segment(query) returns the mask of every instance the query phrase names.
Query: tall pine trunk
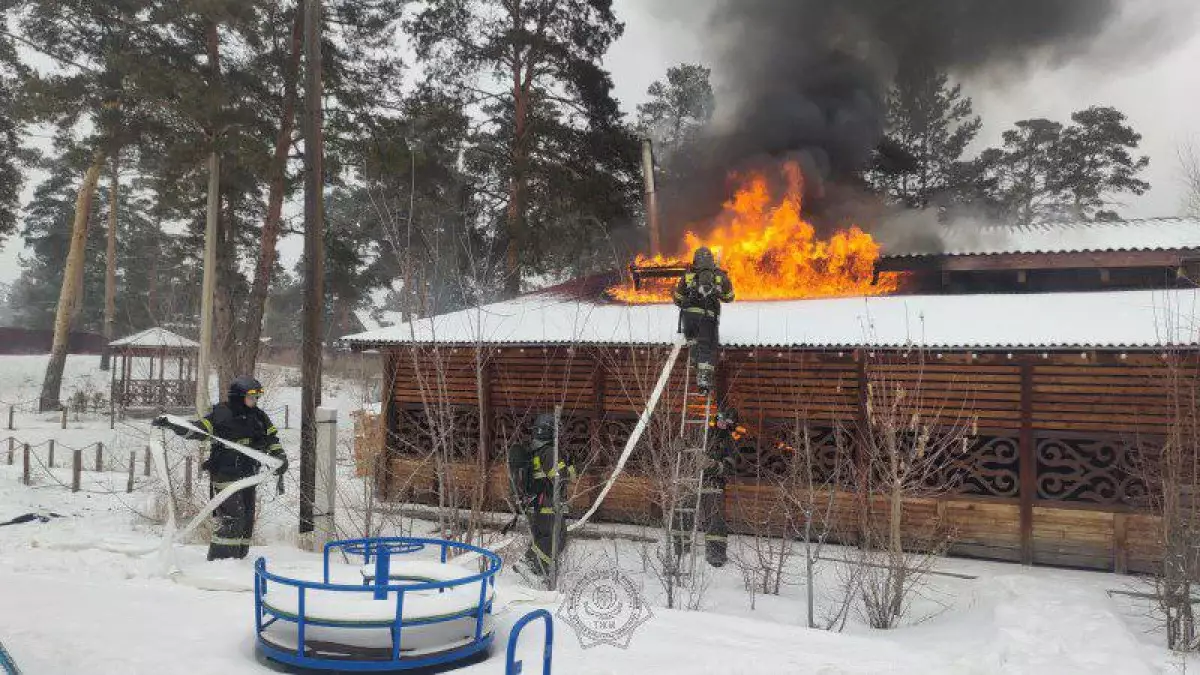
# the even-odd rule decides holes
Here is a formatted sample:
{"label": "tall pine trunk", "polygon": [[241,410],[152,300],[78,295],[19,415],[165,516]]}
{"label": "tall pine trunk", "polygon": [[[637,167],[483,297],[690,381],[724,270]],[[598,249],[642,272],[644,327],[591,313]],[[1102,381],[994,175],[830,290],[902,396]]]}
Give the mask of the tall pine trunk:
{"label": "tall pine trunk", "polygon": [[267,215],[262,229],[260,250],[247,310],[246,331],[241,347],[236,371],[243,373],[253,373],[257,362],[266,307],[277,254],[277,242],[279,234],[287,168],[288,152],[291,146],[296,113],[299,66],[303,43],[304,13],[298,5],[293,23],[291,49],[284,76],[284,93],[281,123],[271,167]]}
{"label": "tall pine trunk", "polygon": [[103,332],[105,343],[101,361],[101,370],[109,371],[111,351],[109,345],[115,339],[115,312],[117,257],[117,239],[119,204],[119,160],[120,150],[116,149],[111,160],[111,171],[106,258],[105,295],[105,307]]}
{"label": "tall pine trunk", "polygon": [[104,151],[97,151],[89,168],[85,174],[78,192],[70,247],[64,271],[59,301],[57,307],[52,347],[39,400],[39,412],[61,408],[60,399],[62,379],[68,349],[71,326],[79,312],[85,262],[88,229],[92,200],[105,160]]}

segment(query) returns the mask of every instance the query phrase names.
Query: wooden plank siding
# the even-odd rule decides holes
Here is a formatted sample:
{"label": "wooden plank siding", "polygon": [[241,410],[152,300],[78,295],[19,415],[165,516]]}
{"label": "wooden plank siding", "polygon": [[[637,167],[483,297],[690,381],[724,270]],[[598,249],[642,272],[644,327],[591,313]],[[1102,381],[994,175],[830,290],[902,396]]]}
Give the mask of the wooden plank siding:
{"label": "wooden plank siding", "polygon": [[[903,522],[913,533],[938,527],[953,534],[952,553],[998,560],[1125,571],[1149,570],[1159,554],[1157,519],[1130,505],[1139,489],[1131,457],[1160,439],[1170,424],[1164,362],[1160,353],[1075,352],[1055,353],[854,351],[726,348],[721,355],[718,382],[760,445],[778,428],[797,421],[809,427],[852,429],[865,425],[867,393],[881,386],[906,390],[922,423],[949,428],[969,419],[980,441],[982,476],[970,492],[906,501]],[[426,402],[483,412],[478,451],[500,458],[533,414],[561,405],[573,421],[577,447],[588,447],[592,469],[578,483],[580,499],[595,493],[655,384],[669,349],[662,347],[547,346],[491,347],[477,357],[474,348],[393,348],[385,351],[392,392],[383,416],[392,434],[397,430],[396,411],[418,411]],[[728,514],[734,531],[760,531],[763,526],[782,531],[780,487],[737,478],[728,491]],[[385,453],[390,479],[380,490],[387,498],[437,502],[432,462],[405,455],[390,439]],[[623,476],[598,514],[602,519],[646,523],[653,516],[649,483],[634,470]],[[487,504],[502,509],[508,492],[503,462],[456,461],[452,483],[462,492],[484,480]],[[677,415],[686,375],[686,351],[678,362],[656,415]],[[852,494],[836,497],[836,530],[851,534],[857,523]]]}

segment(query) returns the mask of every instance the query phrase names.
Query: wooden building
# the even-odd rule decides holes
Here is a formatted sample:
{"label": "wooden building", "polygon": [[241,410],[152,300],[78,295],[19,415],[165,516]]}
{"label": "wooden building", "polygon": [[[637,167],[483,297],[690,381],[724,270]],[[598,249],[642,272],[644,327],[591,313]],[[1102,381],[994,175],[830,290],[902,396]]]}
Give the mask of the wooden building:
{"label": "wooden building", "polygon": [[[780,527],[783,484],[772,478],[786,472],[799,436],[807,437],[815,471],[841,454],[860,452],[858,438],[872,426],[871,397],[884,387],[902,388],[910,399],[907,411],[936,429],[966,429],[966,448],[940,469],[946,487],[906,499],[902,515],[907,529],[951,532],[952,553],[993,559],[1125,571],[1150,570],[1158,554],[1157,521],[1146,509],[1148,488],[1139,459],[1154,452],[1171,426],[1167,364],[1193,360],[1198,350],[1194,291],[1184,289],[1115,291],[923,295],[736,303],[726,307],[721,326],[723,352],[718,371],[718,396],[737,408],[750,433],[743,442],[727,508],[735,532]],[[609,470],[640,414],[676,335],[676,310],[668,305],[630,306],[612,303],[601,292],[613,279],[593,278],[501,303],[348,337],[355,348],[381,350],[389,392],[381,409],[386,441],[380,490],[386,498],[437,501],[430,451],[441,446],[451,458],[448,501],[500,504],[506,493],[503,457],[535,413],[564,406],[563,444],[585,468],[578,495],[582,509]],[[652,514],[651,483],[654,434],[649,434],[598,514],[619,521],[647,520]],[[836,485],[833,530],[851,538],[855,530],[854,485]],[[665,430],[678,418],[684,369],[682,358],[656,414]]]}

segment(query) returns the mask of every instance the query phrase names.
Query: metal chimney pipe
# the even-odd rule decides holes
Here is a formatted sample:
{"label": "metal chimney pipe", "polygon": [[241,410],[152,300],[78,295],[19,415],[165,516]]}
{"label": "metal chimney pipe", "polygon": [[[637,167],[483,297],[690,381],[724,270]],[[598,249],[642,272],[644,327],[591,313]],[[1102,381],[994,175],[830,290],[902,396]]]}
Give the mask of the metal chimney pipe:
{"label": "metal chimney pipe", "polygon": [[651,255],[656,256],[662,254],[657,199],[655,187],[653,143],[647,137],[643,142],[642,160],[645,183],[645,205],[647,216],[647,226],[650,236]]}

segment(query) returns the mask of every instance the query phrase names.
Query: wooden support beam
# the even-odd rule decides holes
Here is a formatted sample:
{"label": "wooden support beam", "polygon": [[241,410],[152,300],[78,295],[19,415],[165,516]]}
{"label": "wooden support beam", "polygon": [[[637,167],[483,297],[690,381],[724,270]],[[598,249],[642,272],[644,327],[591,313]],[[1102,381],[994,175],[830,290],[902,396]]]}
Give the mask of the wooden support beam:
{"label": "wooden support beam", "polygon": [[1127,515],[1123,513],[1114,513],[1113,518],[1113,571],[1118,574],[1128,574],[1128,526]]}
{"label": "wooden support beam", "polygon": [[1017,283],[1020,285],[1026,285],[1028,282],[1028,270],[1017,270]]}
{"label": "wooden support beam", "polygon": [[391,472],[391,440],[397,431],[396,421],[395,400],[398,361],[399,356],[396,350],[389,349],[382,351],[383,365],[381,391],[382,395],[381,412],[383,431],[375,469],[375,495],[378,500],[387,500],[389,493],[389,479]]}
{"label": "wooden support beam", "polygon": [[1033,565],[1033,507],[1036,496],[1036,458],[1032,425],[1033,367],[1032,362],[1021,363],[1021,394],[1019,450],[1021,563],[1025,565]]}

